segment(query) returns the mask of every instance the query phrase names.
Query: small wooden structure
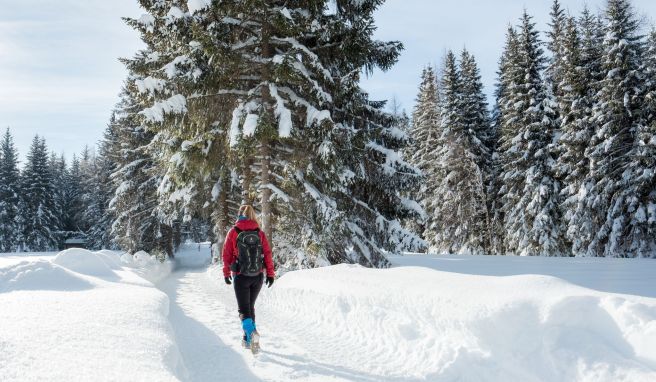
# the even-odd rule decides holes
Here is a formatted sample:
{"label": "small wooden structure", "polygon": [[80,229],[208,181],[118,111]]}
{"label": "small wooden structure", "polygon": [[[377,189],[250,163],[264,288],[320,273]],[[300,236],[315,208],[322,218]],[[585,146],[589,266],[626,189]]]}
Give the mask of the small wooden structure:
{"label": "small wooden structure", "polygon": [[74,238],[70,238],[65,240],[64,245],[64,249],[75,248],[81,248],[86,249],[86,239]]}

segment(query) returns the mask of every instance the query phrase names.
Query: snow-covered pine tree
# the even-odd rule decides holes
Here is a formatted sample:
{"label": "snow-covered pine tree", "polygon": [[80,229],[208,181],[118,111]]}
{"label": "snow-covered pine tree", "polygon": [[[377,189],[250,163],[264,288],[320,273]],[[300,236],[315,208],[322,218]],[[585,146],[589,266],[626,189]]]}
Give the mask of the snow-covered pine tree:
{"label": "snow-covered pine tree", "polygon": [[656,30],[652,30],[648,40],[647,47],[641,63],[641,77],[644,90],[637,102],[644,102],[641,106],[640,115],[636,122],[633,145],[628,155],[628,159],[620,180],[619,191],[613,198],[609,211],[608,222],[613,221],[609,234],[609,242],[606,252],[614,256],[629,257],[656,257]]}
{"label": "snow-covered pine tree", "polygon": [[87,247],[93,249],[107,249],[113,247],[111,231],[111,227],[113,222],[113,215],[109,208],[109,204],[115,194],[115,189],[111,177],[116,169],[115,156],[119,151],[118,133],[114,130],[117,128],[114,115],[113,114],[110,122],[105,131],[103,139],[100,143],[98,155],[95,158],[93,167],[95,171],[94,172],[89,193],[89,197],[85,212],[86,219],[91,223],[87,235]]}
{"label": "snow-covered pine tree", "polygon": [[492,120],[488,109],[487,98],[484,93],[479,69],[474,56],[463,50],[461,57],[461,69],[463,88],[463,109],[465,124],[467,129],[474,132],[472,136],[473,153],[478,157],[478,166],[483,175],[485,191],[487,237],[486,238],[486,254],[493,252],[492,243],[498,239],[493,238],[493,216],[495,192],[493,186],[496,176],[494,162],[498,136],[496,124]]}
{"label": "snow-covered pine tree", "polygon": [[504,219],[506,253],[518,255],[561,256],[567,254],[560,230],[558,200],[559,186],[551,174],[553,159],[549,148],[554,132],[554,113],[550,109],[541,75],[541,71],[545,61],[536,29],[531,16],[524,12],[517,45],[517,53],[508,56],[511,81],[507,89],[505,113],[502,119],[502,145],[500,149],[500,159],[502,166],[500,177]]}
{"label": "snow-covered pine tree", "polygon": [[440,253],[485,254],[489,241],[488,222],[485,189],[484,175],[479,166],[486,150],[476,133],[487,129],[467,124],[473,122],[482,116],[464,114],[473,111],[480,112],[465,102],[463,90],[467,88],[462,82],[461,76],[454,53],[450,51],[446,54],[444,74],[441,84],[443,92],[441,112],[441,131],[436,148],[438,159],[435,164],[438,182],[431,205],[434,214],[426,236],[431,249]]}
{"label": "snow-covered pine tree", "polygon": [[66,204],[66,191],[68,176],[69,175],[67,165],[63,154],[58,156],[52,151],[48,165],[51,176],[51,178],[53,197],[53,206],[54,226],[51,228],[56,239],[58,248],[62,248],[65,240],[69,237],[64,229],[64,222],[66,213],[64,209]]}
{"label": "snow-covered pine tree", "polygon": [[93,201],[93,197],[94,181],[96,173],[96,153],[87,144],[80,154],[79,165],[79,174],[80,178],[79,189],[79,199],[81,203],[76,210],[76,214],[74,218],[81,235],[86,237],[96,217],[87,214],[87,210]]}
{"label": "snow-covered pine tree", "polygon": [[70,166],[67,173],[62,204],[62,231],[66,232],[66,237],[82,237],[83,233],[80,229],[78,218],[82,215],[84,206],[82,196],[82,176],[80,164],[77,154],[73,154]]}
{"label": "snow-covered pine tree", "polygon": [[[509,26],[506,35],[506,40],[503,52],[499,62],[498,77],[495,90],[495,103],[492,113],[492,137],[491,178],[488,185],[488,204],[490,220],[490,253],[496,255],[506,255],[505,244],[505,237],[503,203],[503,192],[505,192],[500,176],[503,170],[500,153],[502,147],[509,147],[510,141],[513,137],[511,130],[502,129],[512,121],[512,106],[509,90],[514,88],[518,79],[515,74],[519,73],[514,66],[518,61],[518,37],[514,28]],[[511,160],[512,153],[506,153],[503,160]]]}
{"label": "snow-covered pine tree", "polygon": [[563,78],[564,53],[565,33],[567,26],[567,17],[564,10],[561,5],[560,0],[553,0],[550,15],[551,19],[549,25],[550,29],[547,33],[548,41],[547,46],[551,54],[548,64],[545,70],[545,79],[547,94],[554,96],[557,100],[561,97],[563,89],[560,88]]}
{"label": "snow-covered pine tree", "polygon": [[35,135],[27,157],[27,161],[21,177],[21,189],[22,193],[20,215],[22,233],[21,242],[21,248],[25,251],[45,251],[57,249],[57,242],[52,228],[56,226],[56,219],[53,213],[54,201],[51,176],[48,164],[48,155],[45,140]]}
{"label": "snow-covered pine tree", "polygon": [[638,33],[639,23],[635,16],[629,0],[608,0],[605,16],[606,31],[603,48],[602,78],[593,111],[593,122],[596,127],[591,143],[585,153],[591,163],[589,175],[584,182],[587,188],[581,191],[585,195],[581,208],[582,212],[577,213],[578,225],[586,228],[582,235],[582,247],[587,248],[586,256],[625,256],[623,241],[626,239],[625,225],[632,219],[632,207],[623,202],[626,196],[621,192],[627,181],[629,174],[625,172],[632,162],[630,155],[635,139],[639,122],[641,103],[638,97],[643,80],[640,74],[640,65],[642,46],[642,37]]}
{"label": "snow-covered pine tree", "polygon": [[114,217],[112,225],[112,236],[119,247],[131,253],[141,250],[173,256],[172,233],[170,227],[160,222],[156,211],[158,203],[157,188],[161,181],[161,177],[147,148],[154,136],[145,130],[139,120],[138,113],[141,106],[133,99],[138,92],[135,79],[129,79],[121,96],[121,100],[115,110],[115,131],[119,144],[114,147],[118,152],[111,153],[116,159],[116,171],[111,175],[116,188],[115,194],[109,204],[110,210]]}
{"label": "snow-covered pine tree", "polygon": [[598,91],[599,82],[604,78],[602,65],[603,59],[603,44],[605,33],[603,22],[600,16],[593,14],[586,5],[578,21],[581,41],[581,58],[584,72],[586,77],[590,78],[589,91],[589,97],[595,97]]}
{"label": "snow-covered pine tree", "polygon": [[494,132],[492,128],[486,97],[483,91],[483,86],[479,69],[474,57],[465,49],[461,52],[460,62],[461,92],[462,104],[461,112],[466,135],[470,143],[470,151],[476,158],[477,165],[483,173],[485,184],[489,184],[491,168],[491,159],[494,143]]}
{"label": "snow-covered pine tree", "polygon": [[18,167],[18,154],[14,146],[13,137],[8,128],[1,141],[0,154],[0,252],[13,252],[17,250],[20,236],[20,229],[18,221],[19,215],[20,185],[20,175]]}
{"label": "snow-covered pine tree", "polygon": [[[577,214],[582,197],[581,190],[585,190],[584,182],[588,175],[590,164],[585,152],[594,131],[594,127],[590,119],[593,102],[593,96],[597,79],[594,73],[594,66],[598,64],[600,57],[594,53],[591,39],[593,35],[590,30],[586,30],[583,42],[580,36],[576,22],[573,18],[569,18],[566,24],[562,46],[562,77],[558,87],[561,91],[559,98],[559,108],[561,116],[560,136],[557,142],[557,148],[558,156],[556,166],[556,175],[563,183],[561,194],[563,198],[562,206],[562,215],[567,239],[571,245],[571,253],[579,256],[584,249],[581,238],[585,236],[586,227],[582,226]],[[591,25],[589,15],[584,12],[584,19],[587,26]]]}
{"label": "snow-covered pine tree", "polygon": [[410,159],[413,165],[417,167],[422,173],[422,180],[412,193],[412,197],[419,203],[426,213],[426,219],[422,219],[419,226],[422,238],[427,239],[429,235],[434,238],[436,231],[426,231],[431,225],[434,214],[433,201],[436,195],[438,183],[435,164],[437,160],[437,141],[442,132],[441,125],[440,106],[441,102],[436,74],[432,66],[427,66],[422,70],[421,82],[413,112],[411,137],[412,135],[412,155]]}
{"label": "snow-covered pine tree", "polygon": [[[422,242],[401,228],[399,218],[414,211],[414,204],[403,201],[400,194],[418,173],[397,155],[406,138],[394,125],[397,120],[382,112],[384,103],[371,102],[358,86],[361,70],[388,69],[396,60],[401,45],[372,40],[373,13],[381,0],[339,2],[313,1],[288,8],[286,3],[244,2],[216,2],[191,9],[182,1],[141,2],[149,13],[140,19],[131,21],[135,26],[160,37],[162,43],[152,47],[157,54],[153,66],[170,68],[185,78],[207,75],[214,80],[215,88],[199,96],[213,96],[214,102],[231,109],[217,120],[222,134],[239,157],[233,172],[240,176],[245,201],[258,200],[264,231],[271,235],[274,222],[280,227],[273,237],[274,244],[290,243],[296,253],[279,250],[294,259],[301,248],[305,259],[323,259],[332,262],[350,261],[375,266],[387,265],[382,249],[398,251],[405,246],[417,246]],[[165,83],[173,93],[156,96],[145,111],[146,118],[158,110],[169,119],[194,118],[190,100],[197,96],[193,86],[187,89]],[[198,54],[191,59],[181,47],[193,46]],[[177,125],[164,123],[161,129],[180,129]],[[225,115],[230,117],[229,125],[224,123]],[[206,160],[207,167],[217,165]],[[309,260],[303,266],[318,262]]]}

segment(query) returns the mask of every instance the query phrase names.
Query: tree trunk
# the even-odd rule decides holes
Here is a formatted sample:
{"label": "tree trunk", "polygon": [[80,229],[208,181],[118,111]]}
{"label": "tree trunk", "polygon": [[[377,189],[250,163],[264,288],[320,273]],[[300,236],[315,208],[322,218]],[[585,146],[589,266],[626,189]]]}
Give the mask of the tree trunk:
{"label": "tree trunk", "polygon": [[[272,223],[271,190],[268,186],[271,181],[271,133],[272,127],[267,126],[267,130],[261,136],[260,148],[261,152],[261,204],[262,224],[264,233],[271,243],[273,230]],[[262,30],[262,54],[265,59],[272,58],[274,52],[269,42],[270,26],[265,19]],[[268,86],[262,86],[262,99],[268,123],[275,120],[273,117],[273,100]],[[262,78],[266,84],[271,81],[271,75],[268,64],[262,65]]]}
{"label": "tree trunk", "polygon": [[214,235],[216,239],[215,245],[216,247],[212,249],[212,253],[213,257],[212,261],[216,263],[222,256],[222,251],[226,235],[226,229],[229,223],[229,213],[228,196],[230,181],[228,177],[229,173],[227,171],[222,175],[221,182],[221,189],[214,216],[215,220],[214,229]]}
{"label": "tree trunk", "polygon": [[261,146],[262,163],[261,176],[261,182],[263,187],[261,191],[262,219],[263,230],[269,241],[271,241],[272,235],[272,213],[270,200],[271,198],[271,190],[269,187],[265,187],[270,183],[270,167],[271,163],[270,152],[270,147],[268,142],[263,142]]}

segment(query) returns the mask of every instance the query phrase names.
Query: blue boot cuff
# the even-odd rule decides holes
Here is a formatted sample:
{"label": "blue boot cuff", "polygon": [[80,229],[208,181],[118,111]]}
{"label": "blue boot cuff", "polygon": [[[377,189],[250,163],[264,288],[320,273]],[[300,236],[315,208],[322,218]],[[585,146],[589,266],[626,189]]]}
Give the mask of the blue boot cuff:
{"label": "blue boot cuff", "polygon": [[247,342],[250,342],[250,338],[252,333],[255,329],[255,326],[253,321],[251,318],[247,318],[242,321],[242,326],[247,338]]}

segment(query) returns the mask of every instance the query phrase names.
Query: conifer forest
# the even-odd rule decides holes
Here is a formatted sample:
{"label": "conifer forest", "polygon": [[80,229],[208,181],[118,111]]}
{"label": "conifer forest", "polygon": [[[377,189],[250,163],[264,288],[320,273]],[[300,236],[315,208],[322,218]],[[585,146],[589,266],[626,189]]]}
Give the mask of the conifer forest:
{"label": "conifer forest", "polygon": [[447,51],[436,66],[427,64],[416,76],[418,83],[416,102],[409,114],[384,100],[373,99],[358,85],[364,76],[391,68],[403,53],[403,42],[376,40],[374,13],[384,0],[288,1],[235,1],[139,0],[145,15],[124,20],[143,40],[145,48],[121,60],[129,72],[101,141],[69,159],[49,150],[45,140],[37,135],[21,162],[9,127],[0,138],[0,252],[50,251],[62,248],[66,239],[84,239],[90,249],[119,249],[132,253],[141,250],[171,257],[180,243],[210,241],[216,259],[241,204],[252,204],[259,214],[261,226],[272,242],[276,264],[283,269],[309,268],[345,262],[380,268],[389,266],[388,255],[406,252],[527,256],[656,257],[656,29],[641,18],[630,0],[607,0],[604,9],[571,14],[553,0],[548,30],[538,30],[529,9],[511,18],[500,54],[494,98],[487,98],[476,57],[469,50]]}

